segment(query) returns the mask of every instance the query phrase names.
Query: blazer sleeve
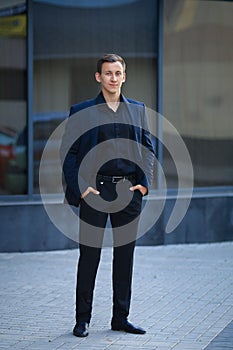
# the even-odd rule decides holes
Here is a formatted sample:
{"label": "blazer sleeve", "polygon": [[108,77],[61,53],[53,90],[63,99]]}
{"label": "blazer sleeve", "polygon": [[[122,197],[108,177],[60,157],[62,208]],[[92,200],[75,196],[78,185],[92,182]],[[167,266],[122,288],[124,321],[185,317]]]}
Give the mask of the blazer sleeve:
{"label": "blazer sleeve", "polygon": [[142,120],[142,145],[145,147],[142,147],[142,157],[143,171],[143,175],[140,181],[140,184],[147,188],[148,192],[152,184],[154,175],[155,150],[155,142],[152,138],[148,125],[148,117],[147,115],[145,106],[143,107]]}
{"label": "blazer sleeve", "polygon": [[[74,107],[71,107],[64,134],[62,140],[60,152],[63,172],[64,179],[66,187],[65,194],[65,198],[67,202],[71,205],[78,206],[80,202],[81,198],[81,189],[89,187],[85,181],[79,174],[79,169],[81,161],[80,156],[81,155],[80,148],[80,137],[76,140],[74,135],[77,126],[77,122],[76,117],[70,118],[76,111]],[[70,141],[75,139],[75,142]]]}

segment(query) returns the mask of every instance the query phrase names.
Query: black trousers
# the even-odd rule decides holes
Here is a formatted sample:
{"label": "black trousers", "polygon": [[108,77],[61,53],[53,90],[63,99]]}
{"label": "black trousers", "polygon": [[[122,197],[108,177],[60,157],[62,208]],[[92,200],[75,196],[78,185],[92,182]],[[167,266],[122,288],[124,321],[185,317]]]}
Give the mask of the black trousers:
{"label": "black trousers", "polygon": [[[133,198],[123,210],[108,213],[107,210],[99,211],[91,207],[82,199],[80,206],[80,227],[79,248],[80,252],[77,275],[76,298],[76,322],[81,321],[90,322],[92,311],[93,295],[96,277],[101,255],[101,248],[103,240],[104,230],[109,214],[113,232],[113,244],[114,242],[113,255],[112,280],[113,286],[113,320],[124,320],[128,317],[130,306],[134,251],[138,225],[139,217],[141,211],[142,197],[140,191],[136,190],[133,194]],[[116,184],[109,181],[105,182],[97,179],[97,188],[104,199],[109,202],[109,208],[111,208],[111,200],[116,199]],[[131,184],[122,184],[129,193],[129,187],[136,184],[134,180]],[[94,247],[92,243],[93,236],[95,243]],[[95,196],[92,193],[88,196]],[[121,186],[121,182],[117,185]]]}

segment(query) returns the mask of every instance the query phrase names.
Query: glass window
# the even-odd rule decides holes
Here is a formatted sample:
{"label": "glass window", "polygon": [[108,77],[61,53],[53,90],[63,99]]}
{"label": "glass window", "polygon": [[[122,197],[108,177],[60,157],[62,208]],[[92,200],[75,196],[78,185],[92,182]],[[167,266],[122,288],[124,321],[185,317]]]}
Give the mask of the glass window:
{"label": "glass window", "polygon": [[[143,101],[151,108],[156,108],[157,32],[157,0],[128,0],[98,1],[90,0],[86,1],[58,0],[38,0],[33,4],[34,18],[34,144],[35,149],[34,172],[34,184],[35,192],[38,192],[38,172],[41,153],[44,145],[54,127],[64,119],[71,105],[96,96],[98,92],[99,87],[94,78],[97,59],[104,54],[114,52],[123,56],[127,63],[127,80],[122,91],[126,96]],[[53,172],[51,165],[48,169]]]}
{"label": "glass window", "polygon": [[[233,80],[233,48],[232,44],[233,24],[233,3],[228,1],[164,0],[164,68],[163,113],[172,123],[176,127],[183,138],[189,150],[194,168],[195,186],[199,187],[210,186],[233,186],[233,106],[232,102]],[[165,153],[164,165],[169,176],[169,186],[173,187],[176,183],[176,177],[175,168],[170,161],[169,155]]]}
{"label": "glass window", "polygon": [[25,194],[27,190],[27,142],[26,119],[27,80],[26,67],[26,8],[25,1],[10,1],[1,2],[0,7],[0,102],[0,194],[4,195],[13,194]]}

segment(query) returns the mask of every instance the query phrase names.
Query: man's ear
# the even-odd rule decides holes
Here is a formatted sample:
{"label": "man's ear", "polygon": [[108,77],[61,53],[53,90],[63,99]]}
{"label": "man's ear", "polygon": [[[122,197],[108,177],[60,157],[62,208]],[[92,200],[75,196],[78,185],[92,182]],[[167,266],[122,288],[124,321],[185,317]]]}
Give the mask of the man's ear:
{"label": "man's ear", "polygon": [[123,83],[126,81],[126,72],[124,72]]}
{"label": "man's ear", "polygon": [[98,83],[100,83],[101,82],[100,73],[98,72],[95,73],[95,78]]}

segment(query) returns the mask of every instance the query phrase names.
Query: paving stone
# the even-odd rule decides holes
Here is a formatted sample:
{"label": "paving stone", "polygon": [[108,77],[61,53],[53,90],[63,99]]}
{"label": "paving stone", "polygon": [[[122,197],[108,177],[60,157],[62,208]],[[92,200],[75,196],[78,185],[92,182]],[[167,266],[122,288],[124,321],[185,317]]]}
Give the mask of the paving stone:
{"label": "paving stone", "polygon": [[213,339],[205,349],[207,350],[224,349],[233,349],[233,321],[232,321]]}
{"label": "paving stone", "polygon": [[1,307],[0,328],[0,349],[9,350],[76,350],[141,350],[199,350],[232,349],[233,339],[233,241],[227,243],[176,245],[136,248],[132,301],[130,320],[134,323],[147,329],[146,335],[133,335],[120,332],[111,332],[110,327],[112,301],[111,272],[112,248],[104,248],[97,277],[93,310],[93,316],[90,327],[90,335],[86,338],[77,338],[72,335],[72,329],[74,325],[75,291],[78,250],[70,250],[47,252],[0,254],[0,271],[1,275],[0,298]]}

